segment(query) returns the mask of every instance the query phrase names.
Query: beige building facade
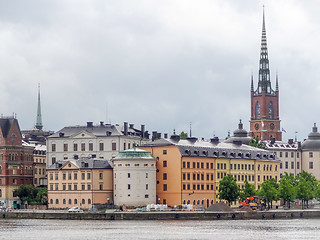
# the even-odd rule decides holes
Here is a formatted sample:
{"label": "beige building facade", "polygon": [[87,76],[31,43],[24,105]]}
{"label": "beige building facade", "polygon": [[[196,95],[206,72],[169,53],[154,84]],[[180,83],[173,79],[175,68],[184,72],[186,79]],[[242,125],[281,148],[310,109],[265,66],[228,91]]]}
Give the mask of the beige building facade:
{"label": "beige building facade", "polygon": [[83,158],[83,159],[61,161],[52,165],[47,169],[48,179],[48,209],[64,209],[77,206],[83,209],[89,209],[98,204],[109,204],[113,203],[113,171],[109,161]]}

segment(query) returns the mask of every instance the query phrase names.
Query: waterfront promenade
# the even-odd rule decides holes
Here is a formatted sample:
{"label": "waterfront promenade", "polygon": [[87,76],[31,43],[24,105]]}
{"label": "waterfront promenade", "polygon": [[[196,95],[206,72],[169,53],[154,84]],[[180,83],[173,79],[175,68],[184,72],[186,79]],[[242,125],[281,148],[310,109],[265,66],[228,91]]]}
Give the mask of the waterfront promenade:
{"label": "waterfront promenade", "polygon": [[196,211],[192,212],[186,211],[174,211],[152,212],[123,212],[109,211],[105,213],[88,212],[80,213],[69,213],[65,211],[37,210],[19,210],[0,213],[0,218],[5,219],[51,219],[74,220],[229,220],[252,219],[283,219],[320,218],[320,209],[306,209],[304,210],[299,209],[295,210],[280,210],[258,211],[254,211],[246,212],[242,211],[226,212],[216,212]]}

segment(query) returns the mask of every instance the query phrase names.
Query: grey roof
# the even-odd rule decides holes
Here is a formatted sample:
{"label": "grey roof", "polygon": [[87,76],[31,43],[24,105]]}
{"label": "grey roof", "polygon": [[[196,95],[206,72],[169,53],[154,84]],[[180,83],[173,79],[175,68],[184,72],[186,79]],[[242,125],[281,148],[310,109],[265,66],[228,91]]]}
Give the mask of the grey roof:
{"label": "grey roof", "polygon": [[303,142],[301,146],[302,150],[309,150],[320,151],[320,133],[319,133],[317,128],[316,123],[314,123],[314,127],[312,128],[312,132],[308,135],[308,139],[307,139]]}
{"label": "grey roof", "polygon": [[[11,128],[15,121],[17,121],[16,119],[12,117],[7,117],[9,118],[0,118],[0,127],[4,138],[7,138],[9,132]],[[19,125],[20,124],[16,124],[18,125],[19,132],[20,132]]]}
{"label": "grey roof", "polygon": [[271,160],[280,161],[274,153],[269,151],[242,144],[242,145],[238,144],[228,143],[224,142],[214,143],[207,141],[199,140],[195,141],[183,140],[175,141],[171,139],[161,139],[142,145],[141,147],[171,146],[177,146],[182,156],[196,157],[217,158],[228,158],[232,159],[241,158],[245,158],[253,160]]}
{"label": "grey roof", "polygon": [[262,140],[263,144],[265,145],[268,150],[297,150],[299,147],[299,142],[294,142],[290,143],[282,141],[275,141],[273,144],[271,140]]}
{"label": "grey roof", "polygon": [[234,141],[239,142],[241,141],[243,145],[244,144],[249,145],[250,139],[251,141],[251,137],[248,137],[248,134],[246,130],[244,128],[243,130],[243,125],[240,119],[240,123],[238,125],[238,129],[237,129],[232,133],[235,134],[231,137],[229,137],[224,141],[227,143],[233,143]]}
{"label": "grey roof", "polygon": [[108,160],[103,160],[86,158],[82,158],[80,159],[69,159],[57,162],[48,167],[47,170],[57,170],[64,166],[65,164],[69,162],[81,169],[111,169],[113,168]]}
{"label": "grey roof", "polygon": [[[75,134],[77,134],[83,131],[85,131],[94,135],[98,137],[113,136],[124,136],[124,128],[123,126],[107,124],[99,124],[101,125],[83,126],[78,125],[76,126],[71,126],[65,127],[54,134],[48,137],[49,138],[60,138],[62,137],[67,138]],[[139,137],[141,136],[141,131],[133,128],[128,128],[128,136]]]}

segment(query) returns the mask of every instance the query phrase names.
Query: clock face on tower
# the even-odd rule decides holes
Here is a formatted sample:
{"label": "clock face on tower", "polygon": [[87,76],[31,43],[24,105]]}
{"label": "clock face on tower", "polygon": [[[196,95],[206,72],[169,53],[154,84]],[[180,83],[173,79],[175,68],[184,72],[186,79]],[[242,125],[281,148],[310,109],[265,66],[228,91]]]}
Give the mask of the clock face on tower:
{"label": "clock face on tower", "polygon": [[255,125],[255,129],[258,130],[259,128],[259,124],[257,122]]}

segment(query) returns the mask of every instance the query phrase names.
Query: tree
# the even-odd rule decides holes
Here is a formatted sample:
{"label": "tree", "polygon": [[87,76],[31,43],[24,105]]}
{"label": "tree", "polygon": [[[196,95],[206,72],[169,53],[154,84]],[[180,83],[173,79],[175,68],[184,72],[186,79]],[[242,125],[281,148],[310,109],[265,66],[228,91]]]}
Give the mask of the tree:
{"label": "tree", "polygon": [[180,139],[186,139],[188,136],[188,134],[183,131],[180,133]]}
{"label": "tree", "polygon": [[297,186],[297,198],[301,199],[302,201],[302,207],[303,209],[306,202],[308,208],[308,200],[312,199],[314,197],[314,193],[312,183],[311,181],[307,181],[305,178],[301,177]]}
{"label": "tree", "polygon": [[258,148],[265,149],[265,145],[259,140],[258,136],[251,138],[249,142],[249,146],[257,147]]}
{"label": "tree", "polygon": [[277,201],[278,199],[278,185],[276,182],[276,180],[271,178],[271,179],[264,181],[261,185],[261,189],[259,193],[260,197],[263,197],[268,206],[269,209],[270,207],[270,202],[271,204],[271,209],[272,207],[272,201]]}
{"label": "tree", "polygon": [[251,184],[246,180],[245,181],[244,187],[241,191],[240,194],[240,198],[241,200],[245,200],[246,197],[250,197],[256,195],[256,193],[255,186]]}
{"label": "tree", "polygon": [[240,194],[240,189],[237,184],[236,179],[231,176],[232,175],[226,175],[219,183],[219,193],[220,199],[223,199],[227,201],[229,206],[230,206],[231,202],[237,200]]}
{"label": "tree", "polygon": [[286,206],[288,206],[290,209],[290,202],[294,200],[296,197],[295,177],[291,174],[285,173],[279,182],[280,182],[279,189],[279,197],[283,199]]}
{"label": "tree", "polygon": [[21,201],[23,203],[27,201],[29,205],[30,204],[47,204],[47,189],[45,188],[37,188],[32,185],[21,185],[16,189],[14,191],[14,195],[18,197]]}

